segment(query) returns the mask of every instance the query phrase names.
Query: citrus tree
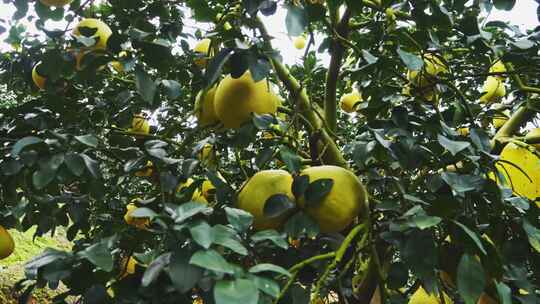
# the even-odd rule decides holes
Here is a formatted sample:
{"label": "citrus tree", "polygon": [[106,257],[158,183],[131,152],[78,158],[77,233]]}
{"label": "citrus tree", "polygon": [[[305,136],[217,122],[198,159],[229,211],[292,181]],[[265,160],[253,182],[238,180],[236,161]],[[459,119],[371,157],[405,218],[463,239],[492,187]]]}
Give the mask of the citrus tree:
{"label": "citrus tree", "polygon": [[[383,0],[249,0],[237,1],[61,0],[17,1],[3,1],[17,8],[13,22],[1,25],[13,49],[0,53],[0,82],[7,89],[0,116],[1,157],[0,162],[0,258],[17,249],[6,229],[27,230],[37,225],[37,236],[65,229],[74,246],[70,252],[49,249],[26,264],[26,278],[18,284],[24,301],[36,288],[66,286],[54,301],[64,304],[72,296],[80,303],[500,303],[540,303],[540,214],[537,200],[540,193],[540,130],[534,129],[540,99],[538,31],[522,32],[518,27],[485,19],[493,9],[512,10],[516,0],[433,0],[411,1]],[[300,64],[286,66],[264,19],[276,13],[286,12],[285,27],[295,48],[305,51]],[[34,23],[42,36],[24,29],[17,21]],[[51,31],[46,21],[64,21],[65,29]]]}

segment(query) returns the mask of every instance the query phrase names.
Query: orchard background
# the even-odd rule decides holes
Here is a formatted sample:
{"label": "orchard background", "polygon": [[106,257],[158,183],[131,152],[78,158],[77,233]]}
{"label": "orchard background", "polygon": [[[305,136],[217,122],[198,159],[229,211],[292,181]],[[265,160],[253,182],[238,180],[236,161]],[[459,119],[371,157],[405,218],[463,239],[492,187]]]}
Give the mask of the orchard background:
{"label": "orchard background", "polygon": [[[0,83],[4,89],[0,97],[0,225],[10,231],[35,229],[35,237],[62,232],[73,246],[48,249],[27,262],[24,279],[16,284],[23,304],[40,288],[59,289],[55,303],[296,303],[539,303],[540,257],[540,155],[535,146],[540,143],[540,132],[536,131],[540,88],[539,30],[524,31],[502,22],[484,20],[492,9],[513,10],[516,0],[443,0],[399,1],[382,0],[276,1],[269,0],[219,1],[74,0],[3,1],[17,9],[14,18],[31,22],[47,37],[39,40],[21,26],[0,24],[0,31],[7,31],[11,50],[0,53]],[[279,11],[286,10],[286,30],[295,46],[305,52],[301,63],[285,65],[282,58],[290,55],[276,50],[263,18]],[[290,186],[277,192],[277,184],[259,182],[249,194],[239,195],[255,174],[282,169]],[[216,98],[226,101],[215,117],[205,116],[206,99],[216,87]],[[331,165],[343,168],[325,177],[318,182],[305,178],[312,169]],[[338,202],[329,210],[350,219],[336,221],[312,210],[330,202]],[[242,88],[218,89],[238,79],[246,79],[246,87],[264,88],[246,92]],[[9,232],[0,229],[0,253],[9,252]],[[361,181],[367,193],[341,179],[350,173]],[[55,31],[45,26],[47,20],[64,21],[66,27]],[[188,42],[194,39],[206,43],[191,49]],[[231,118],[247,110],[249,117]],[[245,205],[257,204],[258,214]]]}

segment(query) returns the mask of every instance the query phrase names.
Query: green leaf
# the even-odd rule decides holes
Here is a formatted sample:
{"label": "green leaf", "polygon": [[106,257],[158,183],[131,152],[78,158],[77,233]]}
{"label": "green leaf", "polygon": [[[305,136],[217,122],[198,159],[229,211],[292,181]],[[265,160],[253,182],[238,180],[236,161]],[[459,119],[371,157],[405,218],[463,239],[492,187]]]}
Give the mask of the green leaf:
{"label": "green leaf", "polygon": [[442,218],[434,216],[422,215],[416,215],[411,218],[412,223],[414,223],[414,226],[422,230],[438,225],[442,220]]}
{"label": "green leaf", "polygon": [[99,166],[98,162],[93,159],[87,155],[83,153],[79,154],[79,155],[83,160],[88,170],[95,179],[99,179],[101,176],[100,169],[99,171]]}
{"label": "green leaf", "polygon": [[11,156],[13,157],[17,157],[23,149],[24,149],[33,145],[39,144],[43,143],[43,140],[37,137],[29,136],[30,137],[25,137],[17,141],[13,147],[11,151]]}
{"label": "green leaf", "polygon": [[179,250],[172,254],[169,265],[167,271],[172,282],[177,291],[181,293],[185,293],[195,287],[198,281],[202,278],[203,272],[201,268],[194,266],[189,264],[189,255],[183,250]]}
{"label": "green leaf", "polygon": [[457,283],[458,291],[465,301],[466,304],[476,304],[485,287],[485,274],[481,264],[475,257],[468,254],[464,254],[459,263],[457,270]]}
{"label": "green leaf", "polygon": [[158,216],[158,214],[151,209],[144,207],[140,207],[136,209],[135,209],[130,215],[135,218],[148,218],[151,220]]}
{"label": "green leaf", "polygon": [[300,7],[292,5],[287,5],[286,7],[287,11],[286,20],[285,19],[287,31],[290,36],[298,36],[302,35],[305,31],[308,24],[308,20],[306,12]]}
{"label": "green leaf", "polygon": [[211,245],[214,239],[213,228],[205,221],[198,221],[191,225],[189,229],[194,241],[202,247],[206,249],[210,248]]}
{"label": "green leaf", "polygon": [[496,8],[500,10],[508,10],[506,11],[512,10],[512,9],[516,3],[516,0],[493,0],[493,3]]}
{"label": "green leaf", "polygon": [[445,148],[447,150],[454,156],[465,149],[471,146],[469,142],[459,141],[455,141],[451,140],[440,134],[439,133],[438,138],[439,144]]}
{"label": "green leaf", "polygon": [[228,263],[219,253],[214,250],[210,249],[211,250],[200,250],[195,253],[191,258],[189,262],[190,264],[206,269],[221,273],[233,274],[234,270],[233,266]]}
{"label": "green leaf", "polygon": [[157,86],[153,79],[146,72],[140,68],[135,68],[135,82],[137,90],[144,101],[148,103],[149,105],[153,105],[155,94],[156,96]]}
{"label": "green leaf", "polygon": [[236,304],[240,303],[245,304],[257,304],[259,300],[259,291],[257,287],[253,281],[245,279],[238,279],[234,281],[230,281],[222,280],[217,282],[214,288],[214,298],[216,304]]}
{"label": "green leaf", "polygon": [[483,187],[484,181],[482,177],[475,175],[460,174],[451,172],[443,172],[440,177],[455,191],[459,193],[463,193],[465,192],[477,190]]}
{"label": "green leaf", "polygon": [[29,261],[25,265],[25,272],[28,278],[33,279],[37,279],[38,270],[42,267],[52,263],[58,260],[62,260],[70,258],[71,254],[67,252],[51,248],[46,248],[42,253],[34,257]]}
{"label": "green leaf", "polygon": [[69,153],[65,155],[65,159],[64,161],[69,170],[76,176],[81,177],[85,170],[85,165],[84,161],[78,154],[74,153]]}
{"label": "green leaf", "polygon": [[284,146],[280,146],[279,151],[281,160],[284,162],[287,167],[291,172],[296,173],[300,171],[301,167],[301,160],[299,156],[288,148],[288,147]]}
{"label": "green leaf", "polygon": [[523,219],[523,221],[522,226],[527,235],[530,245],[535,249],[537,253],[540,253],[540,230],[529,223],[529,221],[525,219]]}
{"label": "green leaf", "polygon": [[212,212],[212,209],[203,204],[196,202],[189,202],[181,205],[176,209],[173,217],[176,224],[181,223],[187,219],[192,217],[198,214],[208,214]]}
{"label": "green leaf", "polygon": [[286,239],[287,237],[286,235],[282,233],[278,233],[277,231],[273,230],[263,230],[265,231],[260,231],[251,236],[251,240],[256,243],[264,241],[269,241],[276,245],[277,246],[286,250],[289,246]]}
{"label": "green leaf", "polygon": [[143,276],[141,282],[142,287],[148,287],[151,283],[155,281],[163,270],[170,262],[171,253],[164,253],[151,262],[151,263],[145,271]]}
{"label": "green leaf", "polygon": [[512,299],[511,290],[509,286],[508,286],[503,282],[495,282],[495,284],[500,301],[501,299],[501,304],[512,304]]}
{"label": "green leaf", "polygon": [[335,182],[331,179],[318,179],[318,180],[311,182],[308,187],[304,195],[307,207],[315,207],[319,205],[325,197],[329,194]]}
{"label": "green leaf", "polygon": [[469,229],[469,228],[462,224],[456,221],[453,221],[454,223],[464,230],[467,235],[471,238],[483,254],[487,254],[487,253],[480,239],[475,232]]}
{"label": "green leaf", "polygon": [[265,80],[269,73],[271,69],[271,65],[269,61],[265,58],[258,58],[254,56],[251,56],[247,58],[251,59],[250,60],[249,67],[252,77],[255,82],[257,82]]}
{"label": "green leaf", "polygon": [[253,281],[259,290],[268,295],[276,299],[279,294],[280,290],[280,288],[279,284],[275,281],[271,279],[263,277],[252,275],[251,274],[248,278]]}
{"label": "green leaf", "polygon": [[180,83],[174,80],[162,80],[162,84],[165,90],[165,92],[170,99],[175,99],[181,96],[182,92],[181,86]]}
{"label": "green leaf", "polygon": [[252,273],[268,272],[272,272],[284,275],[284,276],[291,277],[291,273],[285,269],[277,265],[267,263],[263,263],[254,266],[249,269],[249,272]]}
{"label": "green leaf", "polygon": [[209,62],[205,72],[205,87],[208,89],[216,82],[221,75],[223,67],[227,62],[232,54],[232,49],[227,48],[221,50],[217,55],[213,57]]}
{"label": "green leaf", "polygon": [[112,271],[114,264],[113,256],[111,251],[106,241],[100,241],[99,243],[95,243],[84,250],[77,253],[79,256],[86,259],[96,266],[107,272]]}
{"label": "green leaf", "polygon": [[294,238],[298,238],[306,234],[309,237],[315,237],[320,233],[320,228],[316,221],[315,221],[310,217],[306,214],[301,211],[294,215],[287,221],[285,225],[284,230],[287,234]]}
{"label": "green leaf", "polygon": [[397,51],[400,58],[407,67],[410,70],[415,71],[419,71],[423,68],[424,63],[421,57],[418,56],[408,52],[404,51],[400,48],[398,48]]}
{"label": "green leaf", "polygon": [[218,224],[213,227],[214,243],[230,249],[236,253],[242,255],[247,255],[248,253],[247,249],[243,246],[240,240],[235,231],[228,227]]}
{"label": "green leaf", "polygon": [[41,169],[34,172],[32,176],[32,182],[35,188],[38,189],[42,189],[48,185],[55,177],[55,172],[48,170]]}
{"label": "green leaf", "polygon": [[309,176],[307,175],[297,175],[293,177],[292,192],[296,199],[298,199],[304,195],[309,186]]}
{"label": "green leaf", "polygon": [[287,195],[283,194],[276,194],[271,196],[266,200],[263,211],[264,216],[268,218],[276,218],[285,215],[296,207],[295,203],[291,201]]}
{"label": "green leaf", "polygon": [[15,175],[20,172],[20,171],[23,167],[22,163],[16,160],[12,159],[9,159],[5,160],[0,164],[0,168],[2,173],[7,176],[11,176]]}
{"label": "green leaf", "polygon": [[370,53],[370,52],[366,50],[362,50],[362,56],[366,61],[369,64],[373,64],[377,62],[378,60],[378,58]]}
{"label": "green leaf", "polygon": [[86,134],[88,135],[76,136],[74,138],[81,143],[90,147],[97,148],[98,146],[98,139],[94,136],[90,134]]}
{"label": "green leaf", "polygon": [[253,113],[253,118],[252,120],[256,128],[260,130],[266,130],[270,129],[271,125],[275,123],[274,117],[272,115],[268,114],[264,114],[260,115],[256,113]]}
{"label": "green leaf", "polygon": [[253,222],[253,215],[246,211],[240,209],[225,207],[225,210],[228,222],[239,232],[244,232],[250,227]]}

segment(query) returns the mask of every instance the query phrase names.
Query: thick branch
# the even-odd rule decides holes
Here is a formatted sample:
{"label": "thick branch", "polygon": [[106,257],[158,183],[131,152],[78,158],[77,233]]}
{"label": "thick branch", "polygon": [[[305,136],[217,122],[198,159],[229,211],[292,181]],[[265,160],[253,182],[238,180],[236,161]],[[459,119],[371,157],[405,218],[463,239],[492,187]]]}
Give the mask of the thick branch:
{"label": "thick branch", "polygon": [[345,48],[340,40],[347,40],[349,36],[349,23],[351,16],[351,10],[347,7],[340,21],[336,23],[332,22],[333,27],[335,23],[335,28],[332,29],[333,33],[333,40],[331,48],[331,58],[329,67],[326,78],[325,114],[325,119],[331,132],[335,132],[337,127],[337,100],[336,96],[337,86],[339,79],[340,70],[345,52]]}

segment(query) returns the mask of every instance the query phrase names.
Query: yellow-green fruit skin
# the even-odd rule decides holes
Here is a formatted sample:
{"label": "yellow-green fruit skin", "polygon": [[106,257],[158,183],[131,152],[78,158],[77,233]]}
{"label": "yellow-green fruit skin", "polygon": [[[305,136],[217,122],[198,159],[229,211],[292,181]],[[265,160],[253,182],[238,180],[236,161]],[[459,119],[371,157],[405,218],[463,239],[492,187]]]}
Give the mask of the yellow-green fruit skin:
{"label": "yellow-green fruit skin", "polygon": [[[490,66],[489,73],[503,73],[507,72],[506,68],[504,64],[501,60],[497,60],[491,67]],[[505,75],[501,74],[502,75],[495,75],[498,79],[502,79],[501,80],[505,78]]]}
{"label": "yellow-green fruit skin", "polygon": [[488,76],[488,77],[484,84],[482,91],[483,95],[479,98],[482,103],[489,103],[498,100],[506,95],[506,89],[503,82],[499,78],[492,76]]}
{"label": "yellow-green fruit skin", "polygon": [[46,82],[46,78],[40,75],[39,74],[37,71],[37,66],[40,64],[36,64],[32,70],[32,79],[34,83],[40,90],[44,90],[45,88]]}
{"label": "yellow-green fruit skin", "polygon": [[[433,294],[428,294],[423,287],[420,286],[414,293],[411,297],[408,303],[409,304],[441,304],[440,298],[439,295]],[[447,294],[443,292],[443,296],[445,304],[452,304],[454,303],[451,298],[449,298]]]}
{"label": "yellow-green fruit skin", "polygon": [[302,36],[295,38],[293,45],[294,44],[295,49],[301,50],[305,48],[306,43],[306,39]]}
{"label": "yellow-green fruit skin", "polygon": [[198,58],[195,59],[195,64],[200,67],[198,68],[204,69],[206,66],[208,61],[208,57],[211,57],[211,54],[209,52],[211,44],[211,39],[205,38],[196,44],[193,50],[194,52],[198,54]]}
{"label": "yellow-green fruit skin", "polygon": [[[512,165],[500,162],[495,165],[498,171],[505,179],[505,185],[512,189],[515,194],[533,200],[540,196],[540,168],[540,158],[534,153],[523,147],[517,145],[513,143],[510,143],[505,146],[500,155],[500,159],[511,163]],[[504,183],[500,180],[492,174],[490,174],[490,178],[497,181],[500,185]]]}
{"label": "yellow-green fruit skin", "polygon": [[107,49],[107,41],[112,34],[112,31],[109,26],[102,21],[98,19],[91,18],[87,18],[80,21],[73,30],[73,36],[79,36],[83,34],[80,31],[81,28],[89,28],[96,29],[96,32],[90,37],[98,38],[94,46],[90,47],[93,49]]}
{"label": "yellow-green fruit skin", "polygon": [[248,71],[239,78],[235,79],[230,75],[221,81],[215,93],[214,106],[216,115],[226,128],[238,128],[250,119],[252,113],[263,114],[274,114],[277,110],[277,99],[270,89],[266,79],[255,82],[252,77],[250,72]]}
{"label": "yellow-green fruit skin", "polygon": [[68,4],[72,2],[74,0],[39,0],[41,3],[47,6],[51,7],[60,7]]}
{"label": "yellow-green fruit skin", "polygon": [[197,118],[198,122],[200,126],[206,126],[215,124],[219,122],[219,119],[216,114],[214,107],[215,94],[218,87],[213,87],[205,93],[203,91],[199,92],[196,98],[195,105],[194,104],[195,110],[195,114]]}
{"label": "yellow-green fruit skin", "polygon": [[276,218],[268,218],[264,216],[264,207],[267,199],[276,194],[284,194],[292,201],[294,201],[294,196],[292,192],[292,188],[293,178],[291,174],[283,170],[265,170],[257,173],[247,181],[238,195],[237,202],[237,208],[247,211],[253,215],[253,226],[255,230],[277,229],[282,226],[288,215],[286,214]]}
{"label": "yellow-green fruit skin", "polygon": [[15,244],[13,239],[12,237],[6,229],[2,226],[0,226],[0,259],[4,259],[10,256],[13,252],[15,248]]}
{"label": "yellow-green fruit skin", "polygon": [[348,113],[352,113],[355,112],[355,107],[358,103],[362,101],[362,97],[359,91],[354,89],[351,93],[345,94],[342,97],[340,101],[340,106],[342,110]]}
{"label": "yellow-green fruit skin", "polygon": [[150,132],[150,127],[149,123],[143,116],[139,115],[135,115],[132,121],[132,126],[130,130],[132,132],[134,132],[142,134],[149,134]]}
{"label": "yellow-green fruit skin", "polygon": [[367,194],[365,189],[356,175],[350,171],[340,167],[326,165],[307,168],[301,172],[301,175],[305,175],[309,177],[309,183],[322,179],[333,179],[333,185],[331,191],[324,197],[322,201],[314,206],[307,206],[303,195],[298,201],[298,204],[314,219],[318,222],[322,233],[327,233],[340,232],[351,224],[355,218],[362,214],[367,215],[368,209]]}

